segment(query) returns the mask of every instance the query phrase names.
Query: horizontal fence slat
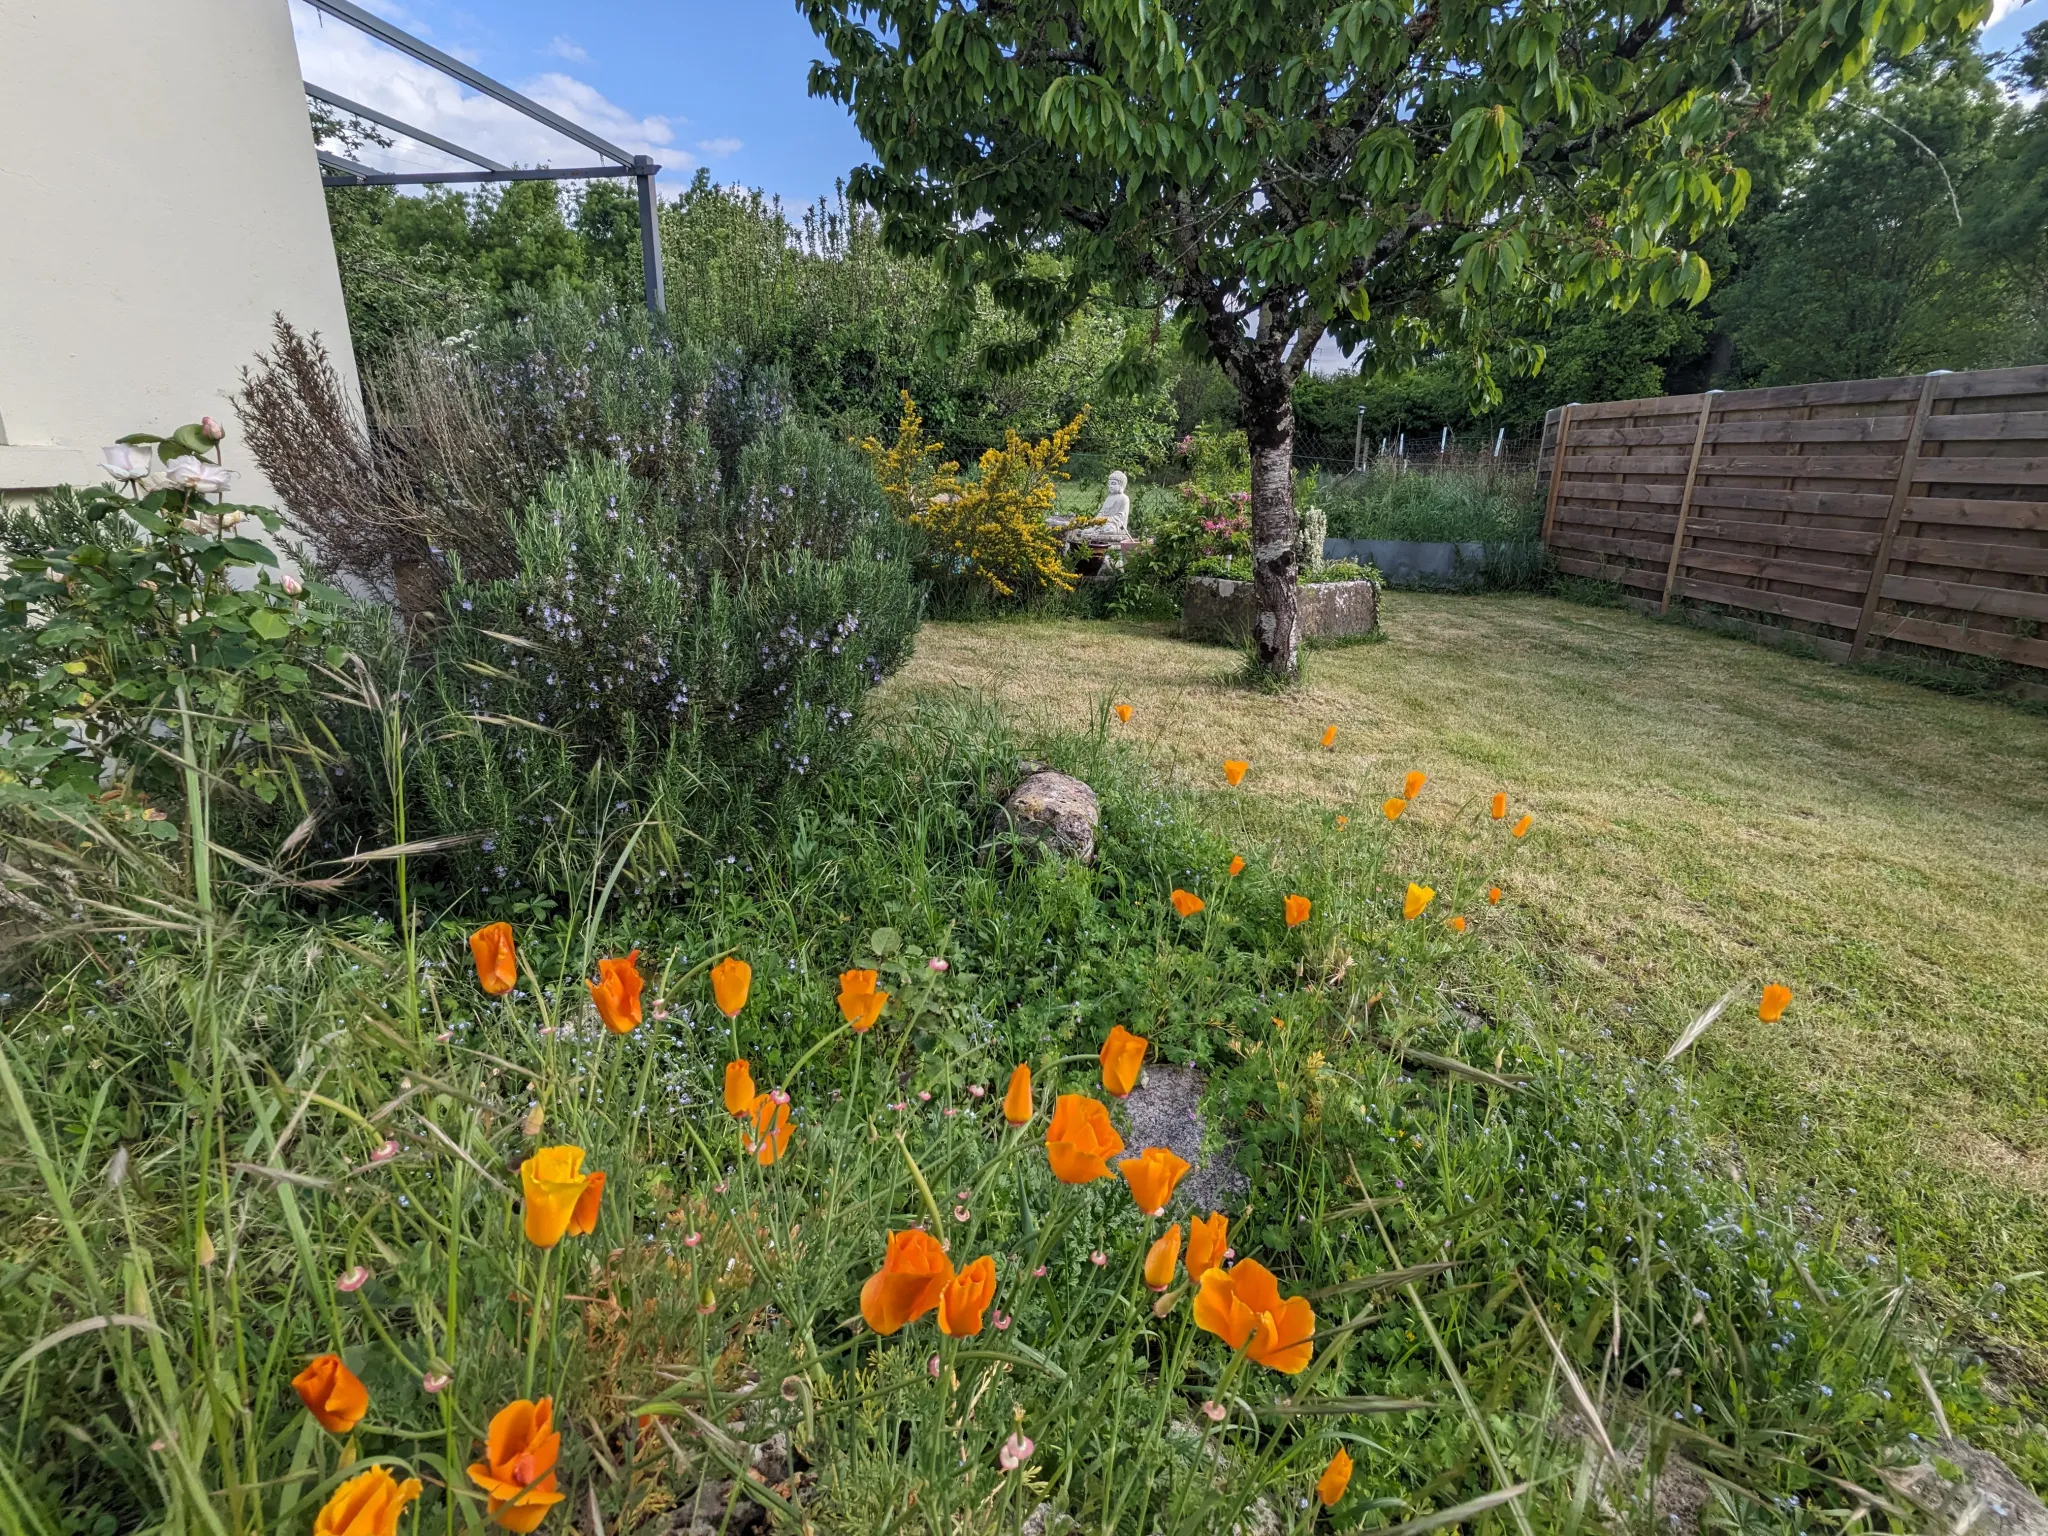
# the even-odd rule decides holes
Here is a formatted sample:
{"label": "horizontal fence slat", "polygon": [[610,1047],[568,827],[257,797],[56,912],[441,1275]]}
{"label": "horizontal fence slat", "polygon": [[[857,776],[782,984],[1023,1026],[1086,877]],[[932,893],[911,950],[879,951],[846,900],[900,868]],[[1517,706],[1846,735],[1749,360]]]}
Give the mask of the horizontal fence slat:
{"label": "horizontal fence slat", "polygon": [[2001,631],[1947,624],[1923,618],[1880,613],[1875,622],[1875,633],[1881,638],[1976,654],[2035,667],[2048,667],[2048,641]]}
{"label": "horizontal fence slat", "polygon": [[1981,440],[2014,441],[2038,440],[2048,452],[2048,410],[2029,411],[1969,412],[1930,417],[1923,434],[1923,441],[1976,441]]}
{"label": "horizontal fence slat", "polygon": [[1904,514],[1904,521],[1955,527],[1990,528],[2048,531],[2048,502],[1944,497],[1908,497]]}
{"label": "horizontal fence slat", "polygon": [[2023,485],[2048,484],[2048,456],[2003,458],[1975,456],[1921,457],[1912,472],[1915,484],[1949,484],[1982,483],[1998,485]]}
{"label": "horizontal fence slat", "polygon": [[1661,593],[1664,583],[1664,575],[1661,569],[1610,565],[1597,559],[1580,555],[1559,557],[1555,562],[1559,569],[1567,573],[1634,586]]}
{"label": "horizontal fence slat", "polygon": [[1770,613],[1853,631],[1860,614],[1859,607],[1762,589],[1714,583],[1681,573],[1678,583],[1679,595],[1756,612]]}
{"label": "horizontal fence slat", "polygon": [[1959,613],[1981,614],[2035,621],[2048,621],[2048,590],[2032,591],[1910,576],[1894,572],[1886,576],[1881,595],[1886,600],[1946,608]]}
{"label": "horizontal fence slat", "polygon": [[2033,575],[2048,575],[2048,545],[1996,544],[1925,538],[1899,538],[1894,542],[1893,559],[1910,563],[1951,566],[1963,570]]}
{"label": "horizontal fence slat", "polygon": [[1689,545],[1681,556],[1680,572],[1706,571],[1806,586],[1816,586],[1852,593],[1861,599],[1868,586],[1868,565],[1832,565],[1784,560],[1730,551],[1703,549]]}
{"label": "horizontal fence slat", "polygon": [[1689,534],[1698,538],[1868,556],[1874,553],[1880,536],[1876,531],[1849,531],[1798,523],[1766,524],[1718,518],[1695,517],[1689,525]]}

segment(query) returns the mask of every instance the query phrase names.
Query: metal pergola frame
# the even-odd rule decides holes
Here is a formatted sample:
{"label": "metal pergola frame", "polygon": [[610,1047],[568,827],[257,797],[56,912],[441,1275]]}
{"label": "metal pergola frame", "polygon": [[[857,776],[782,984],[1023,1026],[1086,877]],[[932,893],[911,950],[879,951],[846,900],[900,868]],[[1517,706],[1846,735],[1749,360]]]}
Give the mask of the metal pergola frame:
{"label": "metal pergola frame", "polygon": [[347,0],[307,0],[315,8],[416,59],[595,152],[609,163],[573,168],[513,169],[380,111],[350,100],[309,81],[303,83],[307,96],[477,166],[476,172],[384,173],[324,150],[318,151],[323,187],[399,186],[631,177],[637,186],[645,301],[650,313],[665,313],[665,292],[659,250],[655,178],[662,168],[645,155],[636,156]]}

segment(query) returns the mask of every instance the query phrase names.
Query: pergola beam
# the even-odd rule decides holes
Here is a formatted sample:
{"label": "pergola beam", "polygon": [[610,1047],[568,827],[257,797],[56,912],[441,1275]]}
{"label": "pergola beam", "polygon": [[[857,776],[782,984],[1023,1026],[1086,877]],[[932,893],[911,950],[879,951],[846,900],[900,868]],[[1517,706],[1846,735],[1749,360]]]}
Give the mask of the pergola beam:
{"label": "pergola beam", "polygon": [[302,82],[305,93],[316,100],[490,171],[506,171],[510,168],[397,118],[306,81]]}
{"label": "pergola beam", "polygon": [[[543,180],[574,180],[608,178],[638,178],[643,174],[638,166],[604,166],[565,168],[519,168],[490,171],[466,171],[389,173],[359,164],[321,150],[320,163],[333,174],[323,177],[323,186],[333,188],[368,186],[420,186],[450,183],[498,183]],[[659,172],[656,165],[647,174]]]}

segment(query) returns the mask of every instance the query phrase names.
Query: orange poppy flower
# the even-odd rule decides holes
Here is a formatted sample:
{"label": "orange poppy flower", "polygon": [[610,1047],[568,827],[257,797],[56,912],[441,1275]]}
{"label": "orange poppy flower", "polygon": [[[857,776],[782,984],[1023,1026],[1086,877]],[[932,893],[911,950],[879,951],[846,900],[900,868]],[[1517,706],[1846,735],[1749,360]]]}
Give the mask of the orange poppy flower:
{"label": "orange poppy flower", "polygon": [[863,1284],[860,1303],[863,1319],[874,1332],[887,1337],[937,1306],[946,1287],[954,1278],[953,1266],[936,1238],[923,1230],[891,1232],[881,1268]]}
{"label": "orange poppy flower", "polygon": [[1224,760],[1223,770],[1227,783],[1234,788],[1239,785],[1250,767],[1247,760]]}
{"label": "orange poppy flower", "polygon": [[1508,806],[1508,796],[1503,792],[1496,792],[1492,798],[1491,805],[1491,817],[1495,820],[1500,820],[1505,818]]}
{"label": "orange poppy flower", "polygon": [[1525,814],[1514,825],[1511,830],[1514,837],[1518,839],[1525,837],[1533,824],[1533,815]]}
{"label": "orange poppy flower", "polygon": [[366,1414],[369,1404],[368,1390],[336,1354],[316,1356],[292,1381],[293,1388],[313,1418],[332,1434],[348,1434]]}
{"label": "orange poppy flower", "polygon": [[1759,1020],[1769,1023],[1777,1023],[1794,996],[1789,988],[1773,982],[1764,988],[1758,1012]]}
{"label": "orange poppy flower", "polygon": [[1184,919],[1197,914],[1206,908],[1202,898],[1183,889],[1175,888],[1170,895],[1170,900],[1177,913]]}
{"label": "orange poppy flower", "polygon": [[1120,722],[1127,723],[1132,716],[1133,707],[1126,703],[1119,703],[1114,706],[1114,711]]}
{"label": "orange poppy flower", "polygon": [[1143,1273],[1144,1283],[1154,1292],[1163,1292],[1171,1286],[1180,1254],[1182,1239],[1182,1226],[1176,1222],[1148,1247]]}
{"label": "orange poppy flower", "polygon": [[790,1107],[786,1100],[779,1100],[768,1094],[760,1094],[754,1101],[749,1114],[750,1126],[745,1150],[755,1155],[757,1163],[764,1167],[772,1165],[784,1152],[792,1135]]}
{"label": "orange poppy flower", "polygon": [[1420,771],[1411,770],[1405,776],[1402,794],[1404,798],[1411,801],[1418,796],[1427,781],[1427,775]]}
{"label": "orange poppy flower", "polygon": [[854,1033],[864,1033],[872,1029],[889,997],[889,992],[876,990],[877,972],[870,969],[851,969],[841,973],[841,990],[836,1001]]}
{"label": "orange poppy flower", "polygon": [[487,925],[470,935],[468,942],[472,952],[480,984],[489,995],[500,996],[512,990],[518,977],[512,926],[507,922],[500,921]]}
{"label": "orange poppy flower", "polygon": [[555,1466],[559,1455],[560,1435],[552,1428],[552,1398],[537,1401],[517,1400],[498,1412],[489,1425],[484,1460],[468,1466],[468,1475],[486,1494],[489,1520],[505,1529],[517,1533],[531,1533],[545,1518],[551,1507],[566,1498],[556,1490]]}
{"label": "orange poppy flower", "polygon": [[1340,1447],[1333,1455],[1315,1486],[1316,1495],[1325,1508],[1332,1507],[1341,1500],[1348,1487],[1353,1471],[1353,1461],[1346,1450]]}
{"label": "orange poppy flower", "polygon": [[637,969],[637,948],[622,959],[607,958],[599,961],[600,980],[586,983],[594,1004],[606,1028],[615,1033],[630,1033],[643,1019],[641,996],[644,989],[644,982]]}
{"label": "orange poppy flower", "polygon": [[1234,1349],[1243,1349],[1254,1362],[1286,1374],[1298,1374],[1312,1359],[1315,1313],[1306,1297],[1281,1298],[1275,1277],[1255,1260],[1246,1259],[1228,1271],[1212,1268],[1202,1275],[1193,1311],[1196,1326],[1221,1338]]}
{"label": "orange poppy flower", "polygon": [[1336,725],[1329,725],[1323,734],[1321,744],[1325,749],[1333,747],[1337,737],[1337,729]]}
{"label": "orange poppy flower", "polygon": [[1147,1147],[1136,1156],[1119,1161],[1117,1168],[1126,1181],[1141,1212],[1149,1216],[1161,1215],[1178,1183],[1192,1165],[1165,1147]]}
{"label": "orange poppy flower", "polygon": [[979,1334],[983,1327],[983,1315],[993,1299],[996,1287],[996,1272],[992,1256],[984,1255],[964,1267],[942,1289],[939,1300],[937,1321],[941,1332],[949,1337],[965,1337]]}
{"label": "orange poppy flower", "polygon": [[742,1059],[729,1062],[725,1068],[723,1098],[727,1112],[736,1115],[749,1115],[758,1093],[748,1061]]}
{"label": "orange poppy flower", "polygon": [[1234,878],[1240,874],[1246,866],[1246,862],[1242,856],[1233,856],[1228,871],[1229,875]]}
{"label": "orange poppy flower", "polygon": [[748,962],[729,955],[710,970],[710,979],[716,1005],[729,1018],[736,1017],[746,1004],[750,988],[752,971]]}
{"label": "orange poppy flower", "polygon": [[1503,899],[1503,890],[1498,886],[1492,886],[1488,892],[1488,901],[1492,904],[1497,904]]}
{"label": "orange poppy flower", "polygon": [[567,1232],[593,1175],[582,1172],[584,1149],[567,1145],[540,1148],[520,1165],[525,1235],[536,1247],[553,1248]]}
{"label": "orange poppy flower", "polygon": [[1311,902],[1306,898],[1297,894],[1290,894],[1285,898],[1284,911],[1286,925],[1290,928],[1296,927],[1307,921],[1311,913]]}
{"label": "orange poppy flower", "polygon": [[1348,815],[1339,814],[1335,818],[1335,827],[1340,830],[1348,825]]}
{"label": "orange poppy flower", "polygon": [[1420,885],[1410,882],[1404,898],[1403,911],[1404,919],[1413,921],[1433,902],[1436,893],[1432,887]]}
{"label": "orange poppy flower", "polygon": [[1447,920],[1447,925],[1453,932],[1462,934],[1468,927],[1467,919],[1462,915],[1456,915]]}
{"label": "orange poppy flower", "polygon": [[1383,816],[1390,821],[1397,821],[1407,808],[1407,801],[1399,797],[1392,797],[1383,802],[1382,809]]}
{"label": "orange poppy flower", "polygon": [[420,1479],[395,1480],[381,1464],[345,1481],[331,1495],[316,1517],[313,1536],[396,1536],[400,1517],[406,1505],[419,1498],[423,1487]]}
{"label": "orange poppy flower", "polygon": [[1106,1091],[1118,1098],[1127,1097],[1136,1085],[1148,1042],[1119,1025],[1113,1025],[1099,1052],[1103,1085]]}
{"label": "orange poppy flower", "polygon": [[1107,1159],[1123,1152],[1124,1144],[1111,1123],[1106,1107],[1099,1100],[1083,1095],[1059,1095],[1045,1138],[1049,1164],[1057,1180],[1075,1186],[1111,1175]]}
{"label": "orange poppy flower", "polygon": [[1208,1269],[1220,1266],[1227,1247],[1228,1221],[1221,1212],[1213,1212],[1207,1217],[1194,1220],[1190,1225],[1185,1268],[1189,1276],[1198,1280]]}
{"label": "orange poppy flower", "polygon": [[600,1170],[589,1175],[588,1180],[572,1211],[565,1235],[586,1236],[594,1232],[600,1208],[602,1194],[605,1186],[606,1174]]}
{"label": "orange poppy flower", "polygon": [[1030,1121],[1034,1113],[1034,1105],[1031,1070],[1027,1064],[1019,1064],[1010,1076],[1002,1104],[1002,1111],[1007,1123],[1014,1127],[1021,1127]]}

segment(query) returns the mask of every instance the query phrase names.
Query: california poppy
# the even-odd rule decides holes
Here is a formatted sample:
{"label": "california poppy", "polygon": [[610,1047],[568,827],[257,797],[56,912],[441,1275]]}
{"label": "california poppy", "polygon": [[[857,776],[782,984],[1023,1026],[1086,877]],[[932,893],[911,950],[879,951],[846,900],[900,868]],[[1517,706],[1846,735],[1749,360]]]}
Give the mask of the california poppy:
{"label": "california poppy", "polygon": [[1508,796],[1503,792],[1496,792],[1492,798],[1491,805],[1491,817],[1495,820],[1504,819],[1508,808]]}
{"label": "california poppy", "polygon": [[501,921],[487,925],[470,935],[468,942],[472,952],[480,985],[489,995],[500,996],[510,991],[516,983],[517,971],[513,931],[510,923]]}
{"label": "california poppy", "polygon": [[1392,797],[1383,802],[1382,809],[1383,816],[1390,821],[1398,820],[1407,807],[1407,801],[1399,797]]}
{"label": "california poppy", "polygon": [[1165,1147],[1147,1147],[1134,1157],[1121,1160],[1116,1167],[1129,1185],[1140,1211],[1150,1217],[1162,1214],[1178,1183],[1192,1165]]}
{"label": "california poppy", "polygon": [[1339,814],[1335,818],[1335,827],[1340,830],[1348,825],[1348,815]]}
{"label": "california poppy", "polygon": [[314,1536],[396,1536],[400,1516],[407,1505],[421,1496],[422,1484],[416,1477],[400,1483],[381,1464],[345,1481],[332,1494],[315,1517]]}
{"label": "california poppy", "polygon": [[1418,796],[1427,781],[1427,775],[1420,771],[1411,770],[1404,776],[1403,798],[1411,801]]}
{"label": "california poppy", "polygon": [[1224,775],[1228,784],[1233,787],[1239,786],[1247,771],[1250,764],[1246,760],[1225,760],[1223,764]]}
{"label": "california poppy", "polygon": [[749,1063],[743,1059],[728,1062],[724,1074],[723,1101],[728,1112],[735,1115],[750,1115],[758,1090],[752,1078]]}
{"label": "california poppy", "polygon": [[1059,1095],[1047,1132],[1046,1144],[1050,1169],[1061,1183],[1079,1185],[1111,1175],[1107,1159],[1123,1152],[1124,1144],[1111,1123],[1106,1107],[1099,1101],[1086,1095]]}
{"label": "california poppy", "polygon": [[1247,863],[1242,856],[1233,856],[1228,871],[1229,875],[1233,878],[1241,874]]}
{"label": "california poppy", "polygon": [[1114,706],[1114,711],[1120,722],[1127,723],[1132,716],[1133,708],[1128,703],[1119,703]]}
{"label": "california poppy", "polygon": [[556,1490],[555,1466],[559,1455],[560,1435],[552,1428],[552,1398],[543,1398],[536,1402],[521,1399],[510,1404],[492,1418],[487,1434],[485,1460],[469,1465],[467,1474],[487,1495],[487,1513],[492,1522],[515,1533],[530,1533],[544,1520],[550,1508],[566,1497]]}
{"label": "california poppy", "polygon": [[1284,912],[1286,924],[1289,928],[1296,927],[1307,921],[1311,912],[1311,903],[1308,898],[1295,894],[1290,894],[1284,900]]}
{"label": "california poppy", "polygon": [[1353,1471],[1353,1460],[1341,1446],[1333,1455],[1315,1486],[1316,1495],[1325,1508],[1332,1507],[1341,1500],[1348,1487]]}
{"label": "california poppy", "polygon": [[891,1232],[882,1265],[862,1286],[860,1305],[863,1318],[873,1331],[884,1336],[895,1333],[938,1305],[944,1289],[954,1278],[953,1266],[936,1238],[923,1230]]}
{"label": "california poppy", "polygon": [[1177,1221],[1149,1246],[1142,1275],[1145,1283],[1154,1292],[1163,1292],[1171,1286],[1180,1254],[1182,1239],[1182,1227]]}
{"label": "california poppy", "polygon": [[1793,994],[1789,988],[1773,982],[1764,988],[1758,1012],[1759,1020],[1769,1023],[1778,1022],[1792,999]]}
{"label": "california poppy", "polygon": [[1221,1212],[1213,1212],[1207,1217],[1194,1220],[1190,1225],[1185,1268],[1189,1276],[1197,1280],[1209,1269],[1221,1265],[1227,1246],[1228,1220]]}
{"label": "california poppy", "polygon": [[876,989],[877,972],[870,969],[851,969],[840,974],[841,988],[837,1002],[854,1033],[864,1033],[873,1028],[890,994]]}
{"label": "california poppy", "polygon": [[1436,893],[1432,887],[1420,885],[1410,882],[1407,888],[1403,906],[1404,919],[1413,921],[1433,902]]}
{"label": "california poppy", "polygon": [[786,1098],[780,1099],[767,1093],[756,1096],[750,1111],[750,1131],[746,1147],[761,1166],[770,1166],[783,1154],[792,1135],[791,1112]]}
{"label": "california poppy", "polygon": [[1034,1114],[1034,1105],[1031,1070],[1028,1064],[1019,1064],[1010,1076],[1002,1104],[1002,1111],[1007,1123],[1014,1127],[1020,1127],[1028,1123]]}
{"label": "california poppy", "polygon": [[746,1004],[751,984],[751,967],[746,961],[729,956],[710,969],[710,977],[715,1003],[728,1018],[736,1017]]}
{"label": "california poppy", "polygon": [[553,1248],[567,1232],[592,1177],[582,1172],[584,1149],[568,1145],[540,1148],[520,1165],[525,1234],[529,1241],[541,1248]]}
{"label": "california poppy", "polygon": [[942,1289],[939,1300],[937,1321],[941,1332],[949,1337],[964,1337],[980,1334],[983,1326],[983,1314],[994,1298],[996,1286],[996,1271],[992,1256],[984,1255],[962,1268]]}
{"label": "california poppy", "polygon": [[1128,1097],[1136,1085],[1148,1044],[1147,1040],[1134,1034],[1119,1024],[1113,1025],[1099,1052],[1103,1085],[1106,1091],[1118,1098]]}
{"label": "california poppy", "polygon": [[366,1414],[369,1403],[368,1390],[336,1354],[316,1356],[292,1381],[293,1388],[313,1418],[330,1432],[339,1435],[349,1433]]}
{"label": "california poppy", "polygon": [[1533,815],[1525,813],[1514,825],[1511,830],[1514,837],[1519,839],[1525,837],[1533,824]]}
{"label": "california poppy", "polygon": [[1189,918],[1204,910],[1205,904],[1202,898],[1183,889],[1176,888],[1171,892],[1170,901],[1181,918]]}
{"label": "california poppy", "polygon": [[1336,725],[1329,725],[1323,734],[1321,745],[1326,749],[1333,747],[1337,737],[1337,729]]}
{"label": "california poppy", "polygon": [[1287,1375],[1298,1374],[1312,1358],[1316,1315],[1306,1297],[1281,1298],[1275,1276],[1256,1261],[1246,1259],[1227,1271],[1213,1267],[1202,1275],[1192,1314],[1198,1327],[1223,1339],[1234,1349],[1242,1349],[1256,1362]]}
{"label": "california poppy", "polygon": [[594,1233],[606,1180],[605,1172],[598,1171],[590,1174],[587,1182],[572,1211],[565,1235],[586,1236]]}
{"label": "california poppy", "polygon": [[615,1033],[630,1033],[643,1019],[641,997],[645,984],[637,969],[637,948],[622,959],[605,958],[599,961],[599,981],[587,983],[592,1000],[606,1028]]}
{"label": "california poppy", "polygon": [[1488,892],[1488,901],[1492,904],[1498,904],[1503,898],[1503,889],[1497,886],[1492,886]]}
{"label": "california poppy", "polygon": [[1462,915],[1456,915],[1447,920],[1447,926],[1454,932],[1461,934],[1466,931],[1468,924],[1467,919]]}

